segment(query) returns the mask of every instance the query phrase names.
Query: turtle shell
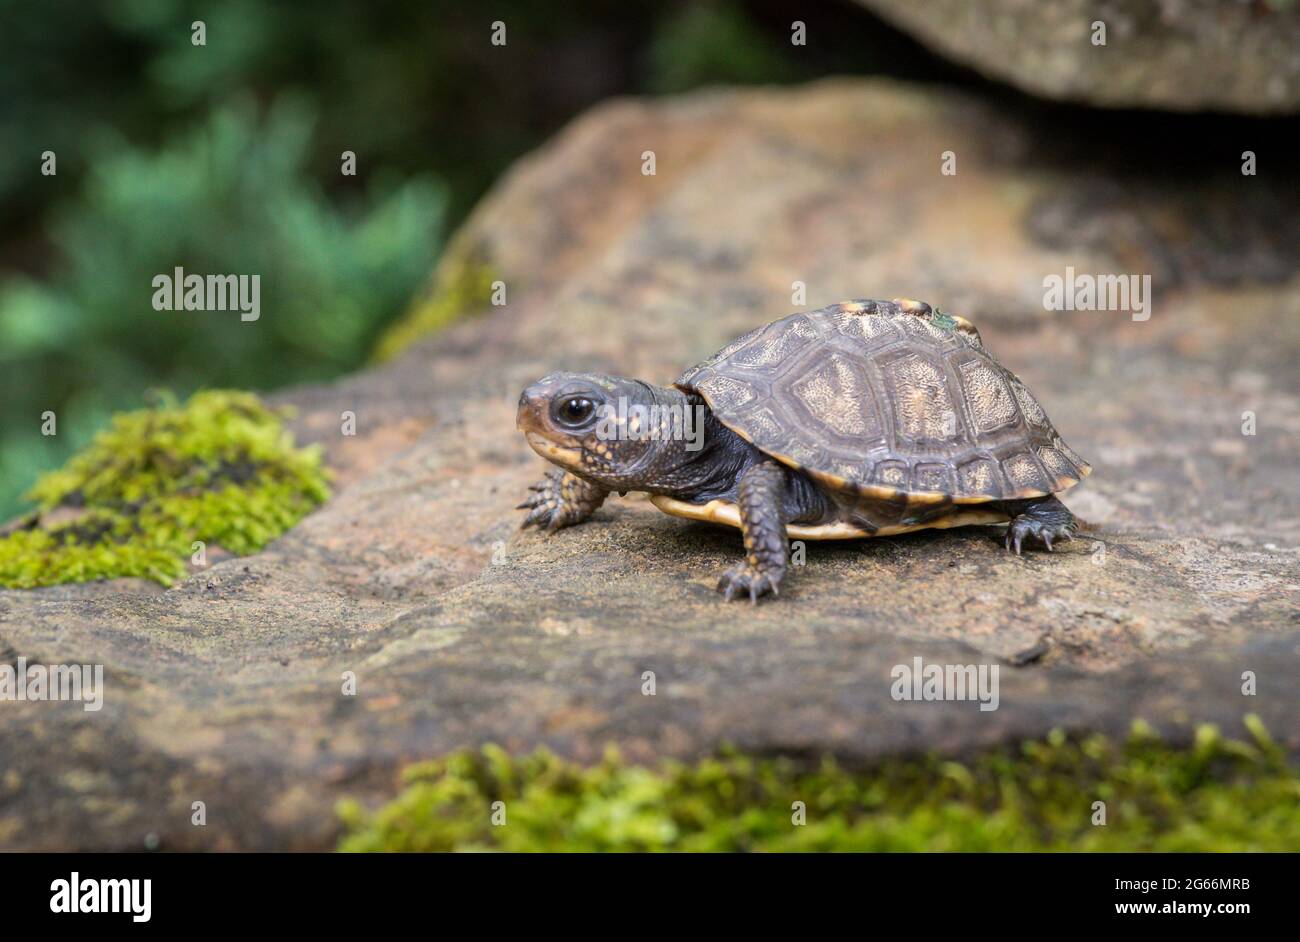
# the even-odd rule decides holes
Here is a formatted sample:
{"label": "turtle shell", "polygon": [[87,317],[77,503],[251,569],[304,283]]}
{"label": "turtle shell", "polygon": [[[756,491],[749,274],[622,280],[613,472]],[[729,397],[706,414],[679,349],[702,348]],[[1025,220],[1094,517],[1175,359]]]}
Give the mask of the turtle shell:
{"label": "turtle shell", "polygon": [[721,422],[764,452],[837,491],[890,500],[972,503],[1042,496],[1069,488],[1090,472],[1090,466],[1062,441],[1041,406],[1016,375],[1002,367],[984,348],[977,330],[967,321],[910,299],[853,301],[788,316],[742,336],[710,358],[686,371],[675,384],[684,391],[700,393]]}

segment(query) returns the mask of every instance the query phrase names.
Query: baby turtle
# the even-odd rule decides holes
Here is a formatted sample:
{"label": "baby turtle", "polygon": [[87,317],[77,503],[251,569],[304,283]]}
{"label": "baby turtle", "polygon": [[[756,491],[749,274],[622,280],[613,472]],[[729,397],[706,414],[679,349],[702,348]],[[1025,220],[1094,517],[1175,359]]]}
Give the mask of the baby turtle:
{"label": "baby turtle", "polygon": [[556,466],[520,507],[530,511],[523,524],[555,529],[587,520],[611,492],[645,491],[664,513],[741,528],[747,557],[723,574],[717,588],[727,597],[776,594],[788,566],[788,539],[819,540],[891,535],[929,528],[1008,522],[1006,545],[1018,554],[1029,537],[1051,549],[1053,540],[1072,538],[1077,520],[1055,496],[1088,474],[1091,468],[1058,435],[1041,406],[1017,377],[994,360],[970,322],[909,299],[851,301],[783,318],[742,336],[665,388],[600,374],[553,373],[526,389],[519,402],[518,425],[535,451]]}

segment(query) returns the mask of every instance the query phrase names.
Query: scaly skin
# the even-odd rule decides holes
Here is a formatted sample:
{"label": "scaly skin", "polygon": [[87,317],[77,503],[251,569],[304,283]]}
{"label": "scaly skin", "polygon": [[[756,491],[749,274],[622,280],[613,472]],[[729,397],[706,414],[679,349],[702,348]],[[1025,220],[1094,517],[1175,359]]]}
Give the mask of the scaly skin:
{"label": "scaly skin", "polygon": [[585,521],[602,505],[610,491],[556,467],[548,473],[542,480],[529,488],[533,493],[516,509],[529,509],[529,513],[521,525],[523,529],[535,524],[549,532]]}
{"label": "scaly skin", "polygon": [[786,571],[788,560],[788,541],[785,530],[786,520],[783,498],[787,488],[787,471],[779,464],[770,460],[750,466],[741,477],[738,490],[738,500],[746,557],[745,561],[725,571],[717,585],[727,601],[748,594],[752,604],[765,594],[779,595],[779,585]]}

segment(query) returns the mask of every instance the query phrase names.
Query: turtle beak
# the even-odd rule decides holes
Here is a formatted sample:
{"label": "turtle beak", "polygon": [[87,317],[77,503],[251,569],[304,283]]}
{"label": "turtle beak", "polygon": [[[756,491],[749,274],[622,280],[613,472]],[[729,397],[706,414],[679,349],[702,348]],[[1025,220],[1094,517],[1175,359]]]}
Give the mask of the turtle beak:
{"label": "turtle beak", "polygon": [[545,419],[551,398],[551,392],[549,388],[540,383],[535,383],[524,390],[519,399],[517,415],[517,428],[522,432],[543,433],[547,430]]}
{"label": "turtle beak", "polygon": [[581,466],[581,451],[568,440],[562,445],[548,419],[550,405],[555,393],[555,384],[542,381],[527,387],[520,396],[517,414],[517,428],[523,432],[528,443],[538,455],[559,466],[572,469]]}

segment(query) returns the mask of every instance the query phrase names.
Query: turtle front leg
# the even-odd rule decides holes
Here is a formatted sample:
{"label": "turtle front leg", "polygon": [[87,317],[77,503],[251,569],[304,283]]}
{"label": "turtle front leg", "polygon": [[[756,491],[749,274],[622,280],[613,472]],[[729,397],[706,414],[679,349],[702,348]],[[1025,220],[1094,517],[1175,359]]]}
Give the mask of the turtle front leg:
{"label": "turtle front leg", "polygon": [[537,525],[550,532],[585,521],[600,507],[610,492],[606,489],[559,468],[554,468],[542,480],[529,488],[533,493],[516,508],[530,511],[522,523],[521,528]]}
{"label": "turtle front leg", "polygon": [[1022,542],[1031,537],[1040,541],[1051,552],[1053,540],[1071,540],[1079,523],[1072,513],[1054,496],[1049,496],[1018,501],[1002,501],[999,506],[1008,513],[1011,518],[1007,530],[1005,544],[1008,550],[1014,548],[1015,554],[1020,555]]}
{"label": "turtle front leg", "polygon": [[740,593],[747,593],[752,603],[756,604],[759,597],[769,593],[776,595],[788,565],[788,542],[785,529],[786,517],[783,502],[787,473],[781,465],[772,460],[751,466],[741,477],[738,489],[738,501],[746,558],[744,562],[724,572],[717,587],[729,602]]}

